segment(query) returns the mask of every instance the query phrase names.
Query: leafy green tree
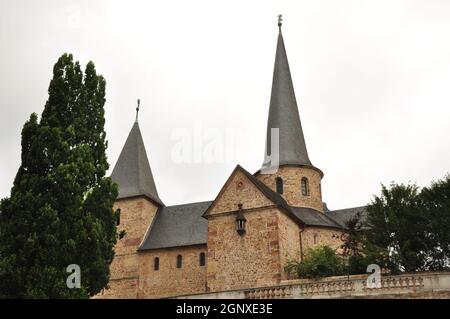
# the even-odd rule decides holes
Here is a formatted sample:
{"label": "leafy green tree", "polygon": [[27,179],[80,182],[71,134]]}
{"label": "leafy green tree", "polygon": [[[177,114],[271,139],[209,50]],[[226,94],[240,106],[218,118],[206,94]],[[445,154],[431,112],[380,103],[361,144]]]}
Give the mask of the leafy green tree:
{"label": "leafy green tree", "polygon": [[347,229],[343,236],[343,243],[341,246],[341,256],[343,257],[346,270],[348,275],[357,274],[366,274],[368,265],[372,264],[385,265],[386,261],[383,250],[367,241],[365,234],[366,227],[363,221],[361,212],[359,212],[345,223]]}
{"label": "leafy green tree", "polygon": [[428,227],[427,215],[423,208],[422,202],[419,195],[419,188],[415,185],[391,184],[389,188],[382,185],[381,196],[376,196],[367,207],[368,212],[366,222],[365,239],[372,249],[372,253],[376,256],[376,261],[380,266],[388,268],[393,272],[406,271],[426,270],[426,265],[425,261],[429,250],[429,244],[427,239]]}
{"label": "leafy green tree", "polygon": [[[113,211],[113,204],[117,196],[117,186],[105,176],[108,166],[105,152],[107,144],[104,126],[105,79],[97,74],[93,63],[89,61],[83,74],[78,62],[74,62],[72,55],[64,54],[58,60],[53,69],[53,77],[48,88],[49,96],[40,120],[34,112],[23,126],[21,164],[14,181],[10,197],[1,201],[0,232],[0,298],[84,298],[94,295],[106,287],[109,279],[109,267],[114,255],[113,249],[117,239],[116,224],[119,212]],[[77,263],[81,269],[81,289],[69,289],[66,284],[67,277],[66,266]]]}
{"label": "leafy green tree", "polygon": [[426,261],[427,267],[434,270],[450,270],[450,175],[446,175],[443,179],[432,183],[430,187],[423,188],[420,194],[421,199],[424,207],[424,211],[427,213],[429,230],[427,234],[427,238],[429,245],[429,255]]}
{"label": "leafy green tree", "polygon": [[421,190],[415,185],[391,184],[389,188],[382,186],[381,196],[375,196],[374,200],[368,205],[366,222],[362,223],[358,215],[347,222],[347,230],[342,247],[344,257],[348,264],[349,273],[364,273],[367,266],[374,263],[394,273],[404,271],[450,270],[450,174],[443,179],[432,183],[432,185]]}
{"label": "leafy green tree", "polygon": [[285,271],[290,274],[295,274],[300,278],[307,278],[318,279],[324,277],[343,275],[345,274],[345,269],[342,258],[340,258],[332,248],[328,246],[318,246],[308,250],[304,259],[302,262],[294,261],[289,261],[285,267]]}

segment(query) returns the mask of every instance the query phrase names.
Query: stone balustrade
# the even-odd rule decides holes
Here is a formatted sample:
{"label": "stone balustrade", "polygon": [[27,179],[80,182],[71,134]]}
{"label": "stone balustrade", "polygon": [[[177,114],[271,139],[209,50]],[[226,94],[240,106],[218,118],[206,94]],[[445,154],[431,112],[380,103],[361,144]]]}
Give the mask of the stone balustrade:
{"label": "stone balustrade", "polygon": [[215,292],[185,296],[178,296],[173,298],[224,299],[275,299],[283,298],[298,299],[321,298],[450,298],[450,272],[423,272],[417,273],[388,276],[385,275],[381,276],[381,285],[377,288],[372,288],[368,286],[367,281],[368,275],[358,275],[331,277],[315,280],[303,279],[287,280],[281,281],[280,285],[272,287],[264,287],[249,289],[229,291]]}

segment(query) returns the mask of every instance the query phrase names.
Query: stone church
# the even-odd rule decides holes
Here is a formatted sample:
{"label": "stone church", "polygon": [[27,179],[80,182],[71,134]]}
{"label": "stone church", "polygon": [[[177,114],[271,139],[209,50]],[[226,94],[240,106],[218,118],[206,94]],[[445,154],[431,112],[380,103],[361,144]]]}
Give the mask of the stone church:
{"label": "stone church", "polygon": [[[98,298],[157,298],[273,286],[288,278],[283,268],[289,260],[303,260],[307,248],[325,244],[339,250],[346,221],[358,212],[364,212],[365,207],[359,207],[329,211],[322,200],[321,181],[324,175],[322,171],[313,165],[308,156],[282,34],[280,21],[279,27],[267,128],[266,145],[266,154],[274,153],[270,149],[275,145],[278,151],[278,166],[267,170],[270,157],[265,155],[262,169],[252,174],[238,164],[213,200],[172,206],[166,206],[159,196],[146,153],[138,122],[134,123],[112,173],[112,178],[119,186],[119,195],[114,207],[120,209],[119,230],[126,230],[126,236],[119,240],[115,248],[116,255],[112,264],[109,288],[100,294]],[[277,137],[276,142],[271,141],[273,136]],[[273,135],[274,128],[278,134]]]}

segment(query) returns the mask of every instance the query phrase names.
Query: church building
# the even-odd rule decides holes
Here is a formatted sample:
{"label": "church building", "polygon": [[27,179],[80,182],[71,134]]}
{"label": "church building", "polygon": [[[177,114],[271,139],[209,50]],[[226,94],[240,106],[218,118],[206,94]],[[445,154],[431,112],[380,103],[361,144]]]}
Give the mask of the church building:
{"label": "church building", "polygon": [[252,174],[238,164],[234,169],[216,197],[209,201],[166,206],[158,193],[137,120],[133,125],[113,171],[111,177],[119,186],[119,195],[114,207],[121,210],[118,229],[127,231],[125,237],[119,240],[115,248],[115,257],[111,265],[111,276],[108,289],[100,294],[98,298],[160,298],[272,286],[277,285],[288,277],[284,270],[285,265],[292,260],[302,261],[308,249],[317,245],[328,245],[338,250],[341,244],[346,221],[359,212],[365,213],[365,207],[359,207],[329,211],[323,201],[321,184],[324,173],[313,165],[308,155],[283,38],[280,20],[267,127],[265,158],[261,169]]}

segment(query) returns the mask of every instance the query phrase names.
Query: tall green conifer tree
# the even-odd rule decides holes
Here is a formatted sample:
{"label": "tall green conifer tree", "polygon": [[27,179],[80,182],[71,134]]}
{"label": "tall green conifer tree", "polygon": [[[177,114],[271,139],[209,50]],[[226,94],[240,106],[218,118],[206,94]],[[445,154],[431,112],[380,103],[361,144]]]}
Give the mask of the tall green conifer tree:
{"label": "tall green conifer tree", "polygon": [[[117,186],[105,175],[108,167],[105,151],[107,147],[106,135],[104,129],[105,79],[97,74],[93,63],[89,61],[83,74],[78,62],[74,62],[72,55],[63,54],[53,68],[53,77],[49,86],[49,96],[40,120],[34,112],[23,127],[21,165],[15,178],[10,197],[1,201],[0,230],[0,297],[21,298],[85,298],[100,292],[107,285],[109,278],[109,267],[114,255],[114,245],[117,239],[116,224],[118,212],[113,211],[113,204],[117,196]],[[69,264],[79,265],[81,270],[81,288],[69,289],[65,282],[70,274],[65,271]]]}

